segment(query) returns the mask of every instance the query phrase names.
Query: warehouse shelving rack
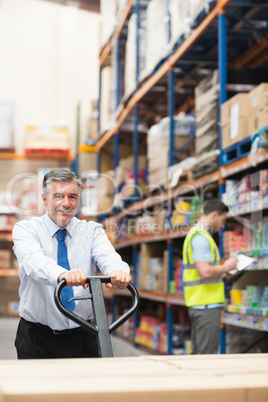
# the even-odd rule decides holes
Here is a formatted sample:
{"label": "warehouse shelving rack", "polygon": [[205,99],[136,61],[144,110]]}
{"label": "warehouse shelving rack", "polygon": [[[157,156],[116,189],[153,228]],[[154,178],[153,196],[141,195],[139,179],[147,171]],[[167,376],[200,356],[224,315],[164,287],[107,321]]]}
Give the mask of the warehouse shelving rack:
{"label": "warehouse shelving rack", "polygon": [[[158,93],[157,87],[161,86],[168,95],[168,99],[165,112],[161,112],[155,107],[156,113],[168,115],[170,119],[170,142],[169,165],[173,164],[175,157],[173,146],[174,130],[173,116],[180,111],[192,110],[194,86],[204,77],[197,71],[201,69],[219,70],[219,94],[220,104],[224,103],[231,93],[250,90],[254,86],[265,80],[265,68],[267,68],[267,50],[268,40],[266,36],[260,37],[260,33],[248,20],[253,16],[265,19],[268,13],[267,1],[262,0],[258,1],[244,0],[219,0],[210,2],[208,12],[203,12],[197,20],[190,34],[186,37],[179,38],[178,42],[167,57],[161,61],[154,72],[141,81],[137,68],[136,75],[136,90],[126,99],[120,99],[119,85],[120,75],[118,66],[116,75],[117,79],[116,120],[114,126],[100,135],[96,145],[96,150],[98,154],[98,169],[101,173],[101,153],[113,142],[114,168],[118,167],[120,140],[125,135],[121,130],[123,124],[130,115],[134,116],[133,148],[135,181],[137,186],[138,180],[138,167],[139,121],[143,119],[144,105],[153,106],[152,98],[156,97]],[[122,43],[125,39],[125,29],[128,19],[132,12],[137,12],[137,27],[139,27],[139,0],[128,0],[117,26],[109,41],[102,49],[100,53],[100,71],[106,65],[110,63],[110,55],[112,48],[116,46],[116,65],[119,66],[122,55]],[[192,188],[199,189],[203,186],[218,183],[220,195],[224,192],[226,179],[251,168],[252,164],[248,156],[227,166],[223,166],[223,159],[221,154],[219,170],[209,176],[191,182]],[[141,242],[166,241],[169,254],[169,280],[172,272],[173,238],[170,234],[159,234],[155,236],[143,236],[116,243],[115,248],[119,250],[129,247],[133,247],[133,259],[134,273],[137,268],[137,247]],[[136,214],[143,209],[145,204],[150,207],[158,204],[160,198],[152,196],[134,203],[124,210],[106,218],[101,223],[106,224],[120,220],[123,216]],[[167,294],[164,298],[167,308],[167,321],[169,330],[168,353],[171,353],[172,304]],[[178,94],[175,90],[175,83],[179,80],[191,81],[188,76],[192,77],[192,82],[186,86],[184,94]],[[254,69],[259,67],[257,76],[251,73],[250,79],[245,82],[242,67]],[[268,160],[267,153],[261,149],[255,158],[257,166]],[[164,192],[162,202],[171,203],[175,196],[175,192]],[[139,43],[137,37],[137,61],[139,56]],[[219,141],[221,153],[221,130],[219,130]],[[179,232],[173,236],[180,238]],[[146,296],[141,290],[141,298]],[[188,193],[186,189],[181,195]]]}

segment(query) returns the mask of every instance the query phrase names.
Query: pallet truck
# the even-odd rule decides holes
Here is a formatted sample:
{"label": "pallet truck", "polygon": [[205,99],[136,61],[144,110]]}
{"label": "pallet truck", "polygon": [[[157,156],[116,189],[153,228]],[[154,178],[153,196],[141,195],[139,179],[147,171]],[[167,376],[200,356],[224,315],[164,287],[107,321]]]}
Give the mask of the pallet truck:
{"label": "pallet truck", "polygon": [[128,291],[131,293],[132,299],[132,304],[129,310],[125,313],[109,326],[108,326],[105,307],[102,287],[102,283],[111,283],[111,278],[103,276],[92,276],[87,278],[89,292],[89,296],[75,297],[69,300],[91,300],[93,309],[94,321],[96,325],[93,325],[66,308],[62,303],[61,296],[61,291],[67,284],[65,280],[58,283],[54,293],[54,298],[56,305],[60,311],[63,314],[84,328],[97,336],[100,355],[102,357],[113,357],[113,353],[110,335],[115,330],[132,316],[138,308],[139,304],[139,295],[135,286],[130,283],[127,287]]}

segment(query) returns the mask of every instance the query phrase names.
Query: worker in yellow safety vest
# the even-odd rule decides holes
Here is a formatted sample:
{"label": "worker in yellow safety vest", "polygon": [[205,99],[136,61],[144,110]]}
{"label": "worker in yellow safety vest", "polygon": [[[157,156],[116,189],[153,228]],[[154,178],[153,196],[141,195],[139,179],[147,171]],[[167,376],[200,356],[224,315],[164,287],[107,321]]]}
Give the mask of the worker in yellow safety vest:
{"label": "worker in yellow safety vest", "polygon": [[237,258],[228,258],[222,266],[220,263],[220,254],[217,245],[212,236],[213,234],[218,232],[224,227],[227,215],[228,208],[223,202],[218,199],[212,199],[204,202],[203,214],[198,223],[191,228],[185,239],[183,247],[183,257],[184,269],[183,273],[184,291],[184,295],[186,304],[189,308],[189,314],[191,321],[191,334],[192,354],[218,354],[220,337],[220,320],[223,304],[225,300],[224,289],[223,276],[228,272],[236,269]]}

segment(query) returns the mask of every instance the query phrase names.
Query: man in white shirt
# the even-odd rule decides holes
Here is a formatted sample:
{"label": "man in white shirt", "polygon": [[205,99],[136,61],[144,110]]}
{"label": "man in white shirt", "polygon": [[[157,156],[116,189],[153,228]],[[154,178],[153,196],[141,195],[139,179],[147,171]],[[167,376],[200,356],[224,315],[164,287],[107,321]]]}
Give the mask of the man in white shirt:
{"label": "man in white shirt", "polygon": [[[15,342],[19,359],[36,358],[54,358],[95,357],[99,356],[96,337],[63,315],[57,308],[54,301],[54,290],[59,281],[66,280],[68,287],[73,286],[74,296],[88,295],[86,280],[88,276],[94,275],[94,268],[95,264],[105,276],[111,276],[111,284],[105,285],[109,287],[113,286],[125,289],[131,281],[129,267],[121,258],[114,249],[101,225],[92,221],[79,220],[75,217],[80,197],[81,181],[74,173],[64,169],[55,169],[46,174],[43,181],[43,188],[42,199],[47,209],[47,213],[43,216],[20,221],[15,225],[13,230],[14,252],[17,258],[19,266],[20,287],[19,291],[20,299],[20,321]],[[58,231],[63,229],[67,231],[65,240],[70,271],[58,264]],[[87,320],[91,320],[93,316],[91,304],[88,300],[75,301],[74,313]]]}

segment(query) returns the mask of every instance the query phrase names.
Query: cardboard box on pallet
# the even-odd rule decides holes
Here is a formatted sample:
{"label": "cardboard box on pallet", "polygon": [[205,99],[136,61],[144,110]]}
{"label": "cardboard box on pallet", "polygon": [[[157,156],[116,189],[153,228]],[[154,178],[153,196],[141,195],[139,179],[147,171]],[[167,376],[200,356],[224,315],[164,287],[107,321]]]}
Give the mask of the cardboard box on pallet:
{"label": "cardboard box on pallet", "polygon": [[249,105],[249,115],[253,115],[257,112],[261,110],[266,109],[268,108],[268,83],[262,83],[248,93]]}
{"label": "cardboard box on pallet", "polygon": [[254,133],[258,132],[263,128],[267,126],[268,126],[268,107],[265,108],[256,112],[252,115],[249,115],[248,122],[248,127],[250,135],[254,134]]}
{"label": "cardboard box on pallet", "polygon": [[244,93],[240,93],[231,98],[227,101],[221,106],[221,115],[222,137],[222,149],[225,149],[241,141],[246,138],[250,135],[248,128],[248,119],[249,107],[248,94]]}
{"label": "cardboard box on pallet", "polygon": [[13,361],[0,360],[0,400],[12,402],[27,402],[34,400],[56,402],[62,401],[69,402],[80,402],[84,401],[97,402],[121,402],[126,400],[133,402],[139,400],[160,402],[164,400],[186,402],[209,402],[213,401],[224,402],[228,400],[239,402],[263,402],[268,400],[268,354],[245,354],[233,355],[179,356],[148,356],[94,359],[68,359]]}
{"label": "cardboard box on pallet", "polygon": [[268,83],[262,83],[248,93],[249,105],[249,115],[248,119],[249,131],[249,135],[253,134],[268,125]]}

